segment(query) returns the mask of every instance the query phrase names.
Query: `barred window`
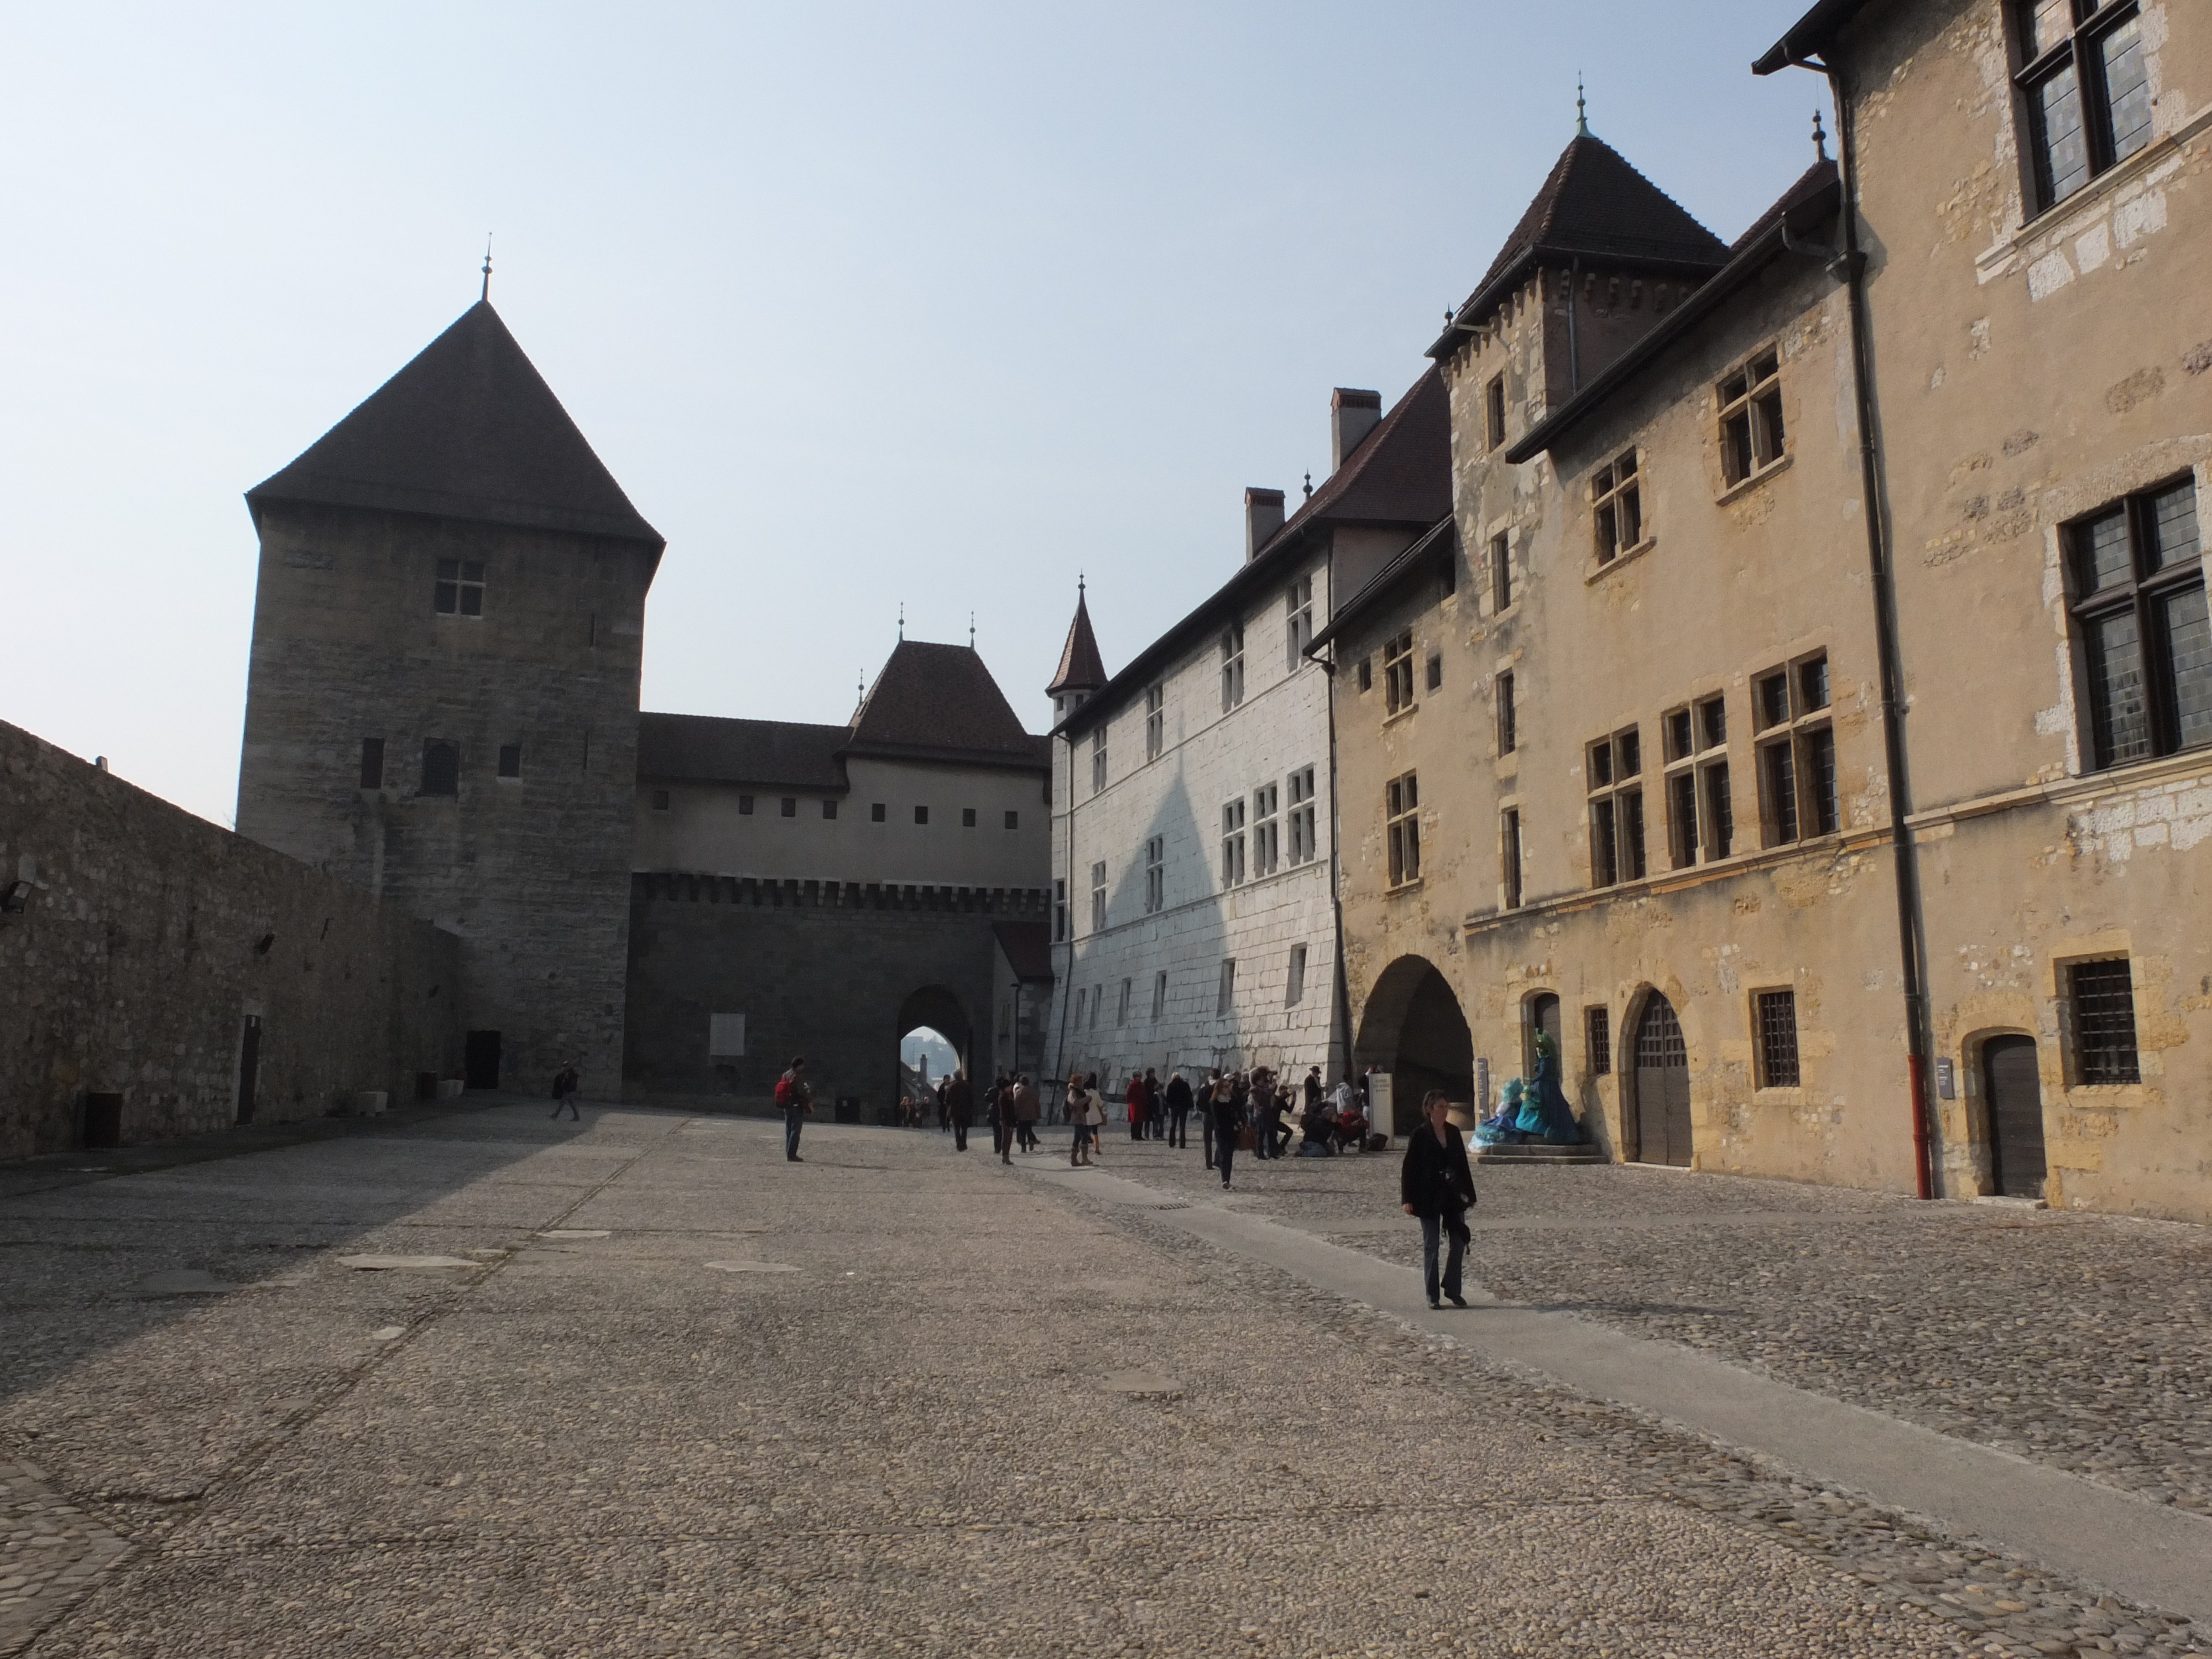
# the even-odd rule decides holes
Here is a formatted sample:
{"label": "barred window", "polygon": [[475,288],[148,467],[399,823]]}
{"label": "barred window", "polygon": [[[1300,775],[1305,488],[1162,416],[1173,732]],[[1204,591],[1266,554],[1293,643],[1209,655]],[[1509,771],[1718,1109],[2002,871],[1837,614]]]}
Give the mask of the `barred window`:
{"label": "barred window", "polygon": [[2133,497],[2066,528],[2075,631],[2083,649],[2091,763],[2099,769],[2212,742],[2212,616],[2208,615],[2194,483],[2186,480]]}
{"label": "barred window", "polygon": [[1794,990],[1782,989],[1756,993],[1758,1088],[1795,1088],[1802,1085]]}
{"label": "barred window", "polygon": [[1642,878],[1647,874],[1639,732],[1632,726],[1590,744],[1586,751],[1590,836],[1591,885],[1603,887]]}
{"label": "barred window", "polygon": [[2073,963],[2067,969],[2073,1018],[2076,1076],[2081,1085],[2133,1085],[2141,1081],[2130,961],[2121,958]]}
{"label": "barred window", "polygon": [[1585,1010],[1586,1046],[1589,1070],[1592,1075],[1601,1076],[1609,1074],[1612,1068],[1609,1012],[1605,1006],[1593,1006]]}
{"label": "barred window", "polygon": [[1418,780],[1411,771],[1386,784],[1386,832],[1389,885],[1396,887],[1413,882],[1420,877]]}

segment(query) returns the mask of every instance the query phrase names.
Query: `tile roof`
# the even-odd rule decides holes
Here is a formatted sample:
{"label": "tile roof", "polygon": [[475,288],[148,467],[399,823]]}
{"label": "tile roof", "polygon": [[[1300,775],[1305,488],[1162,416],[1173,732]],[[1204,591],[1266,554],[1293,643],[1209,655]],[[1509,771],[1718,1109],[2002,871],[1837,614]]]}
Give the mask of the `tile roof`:
{"label": "tile roof", "polygon": [[1583,132],[1571,139],[1475,289],[1429,355],[1447,356],[1463,337],[1459,320],[1479,321],[1498,292],[1516,283],[1528,269],[1543,263],[1564,264],[1578,257],[1617,264],[1712,270],[1726,262],[1727,248],[1719,240],[1603,141]]}
{"label": "tile roof", "polygon": [[970,647],[902,640],[898,643],[854,718],[848,740],[849,749],[929,750],[948,757],[994,756],[1031,765],[1040,751],[1037,740],[1024,730],[980,655]]}
{"label": "tile roof", "polygon": [[1078,605],[1054,678],[1046,689],[1047,696],[1056,696],[1066,690],[1093,690],[1107,683],[1108,678],[1087,611],[1087,599],[1079,582]]}
{"label": "tile roof", "polygon": [[744,783],[842,792],[848,787],[840,754],[850,733],[846,726],[646,712],[639,715],[637,769],[641,781]]}
{"label": "tile roof", "polygon": [[288,466],[247,492],[249,504],[283,501],[387,510],[631,540],[661,548],[665,540],[638,513],[487,301],[480,301]]}
{"label": "tile roof", "polygon": [[1000,946],[1018,977],[1025,981],[1053,981],[1056,976],[1052,963],[1048,929],[1043,921],[996,921],[992,928]]}

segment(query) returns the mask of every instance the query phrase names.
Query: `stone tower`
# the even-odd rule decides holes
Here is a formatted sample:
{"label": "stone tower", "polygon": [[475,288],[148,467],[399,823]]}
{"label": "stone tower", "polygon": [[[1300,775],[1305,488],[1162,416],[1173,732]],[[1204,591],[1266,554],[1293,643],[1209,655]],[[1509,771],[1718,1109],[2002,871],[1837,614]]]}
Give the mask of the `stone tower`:
{"label": "stone tower", "polygon": [[478,303],[293,463],[246,494],[261,544],[237,817],[240,833],[359,885],[462,938],[465,1064],[471,1085],[541,1089],[563,1060],[580,1060],[585,1091],[612,1097],[619,1089],[643,610],[665,541],[638,514],[487,301]]}

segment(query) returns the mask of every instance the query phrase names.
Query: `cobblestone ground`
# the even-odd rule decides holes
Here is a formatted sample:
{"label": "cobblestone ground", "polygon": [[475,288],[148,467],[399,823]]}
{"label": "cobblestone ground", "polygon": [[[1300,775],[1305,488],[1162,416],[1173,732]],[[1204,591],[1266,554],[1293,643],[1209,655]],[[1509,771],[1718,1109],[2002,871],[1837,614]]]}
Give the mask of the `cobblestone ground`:
{"label": "cobblestone ground", "polygon": [[[37,1655],[1036,1654],[1852,1656],[2191,1651],[2187,1627],[2039,1574],[1632,1414],[1547,1389],[1133,1213],[1017,1178],[927,1132],[815,1131],[803,1167],[782,1163],[774,1126],[609,1109],[556,1128],[530,1108],[503,1108],[344,1140],[27,1193],[0,1202],[0,1644]],[[1383,1161],[1261,1166],[1239,1200],[1394,1251],[1377,1219]],[[1544,1259],[1577,1231],[1560,1171],[1513,1172],[1535,1182],[1520,1240],[1502,1223],[1480,1243]],[[1195,1155],[1109,1146],[1115,1171],[1195,1189]],[[1486,1227],[1512,1206],[1503,1179],[1486,1181]],[[1850,1222],[1880,1203],[1811,1194]],[[1760,1187],[1759,1209],[1796,1212]],[[27,1573],[31,1553],[70,1559]]]}
{"label": "cobblestone ground", "polygon": [[[1501,1297],[1570,1312],[1747,1363],[1782,1380],[2184,1507],[2212,1513],[2212,1231],[2179,1224],[1961,1202],[1933,1203],[1830,1188],[1618,1165],[1542,1168],[1481,1166],[1470,1275]],[[1395,1212],[1397,1154],[1330,1159],[1237,1160],[1236,1205],[1417,1268],[1419,1233]],[[1109,1140],[1116,1173],[1218,1197],[1199,1158]]]}

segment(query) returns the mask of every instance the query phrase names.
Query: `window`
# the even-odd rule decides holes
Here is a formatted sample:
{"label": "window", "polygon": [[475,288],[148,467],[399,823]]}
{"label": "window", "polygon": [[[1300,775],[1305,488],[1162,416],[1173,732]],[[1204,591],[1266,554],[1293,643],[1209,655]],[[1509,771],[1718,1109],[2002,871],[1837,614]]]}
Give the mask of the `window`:
{"label": "window", "polygon": [[483,613],[484,589],[484,567],[482,562],[441,560],[437,561],[434,604],[436,614],[480,617]]}
{"label": "window", "polygon": [[1017,830],[1019,826],[1019,814],[1018,811],[1009,810],[1004,813],[1004,828],[1007,830]]}
{"label": "window", "polygon": [[2208,619],[2194,485],[2185,482],[2135,497],[2065,530],[2074,597],[2073,615],[2083,652],[2092,768],[2100,769],[2212,742],[2212,619]]}
{"label": "window", "polygon": [[518,744],[505,744],[499,747],[497,757],[497,775],[503,779],[519,779],[521,775],[521,746]]}
{"label": "window", "polygon": [[1443,665],[1440,653],[1431,653],[1425,660],[1424,682],[1425,690],[1433,691],[1439,690],[1443,683]]}
{"label": "window", "polygon": [[1286,665],[1289,671],[1294,672],[1299,667],[1304,651],[1313,637],[1313,577],[1307,575],[1291,583],[1286,596]]}
{"label": "window", "polygon": [[1726,483],[1733,487],[1778,459],[1784,453],[1783,413],[1778,380],[1778,351],[1769,348],[1723,380],[1718,388],[1721,442]]}
{"label": "window", "polygon": [[1592,1006],[1585,1009],[1586,1051],[1589,1072],[1594,1076],[1609,1075],[1612,1068],[1609,1016],[1608,1009],[1603,1006]]}
{"label": "window", "polygon": [[1517,746],[1517,727],[1515,696],[1516,680],[1512,671],[1499,672],[1495,680],[1495,703],[1498,753],[1502,756],[1515,752]]}
{"label": "window", "polygon": [[1644,538],[1637,451],[1632,448],[1595,474],[1591,488],[1595,513],[1595,556],[1601,567],[1638,546]]}
{"label": "window", "polygon": [[1386,837],[1389,885],[1395,888],[1419,880],[1420,874],[1420,852],[1418,811],[1419,801],[1417,774],[1409,772],[1386,783]]}
{"label": "window", "polygon": [[670,808],[670,791],[664,789],[655,789],[651,793],[651,809],[657,811],[667,811]]}
{"label": "window", "polygon": [[379,789],[382,787],[384,764],[384,740],[379,737],[363,739],[362,747],[358,787],[362,789]]}
{"label": "window", "polygon": [[1315,768],[1307,767],[1291,773],[1288,781],[1290,801],[1288,818],[1289,862],[1295,866],[1312,860],[1318,857],[1317,810]]}
{"label": "window", "polygon": [[1087,1000],[1087,991],[1079,988],[1075,993],[1073,1014],[1070,1029],[1079,1031],[1083,1027]]}
{"label": "window", "polygon": [[2100,3],[2100,0],[2018,0],[2022,65],[2016,76],[2027,112],[2037,210],[2063,202],[2095,176],[2144,148],[2153,136],[2152,108],[2140,18],[2133,4]]}
{"label": "window", "polygon": [[1147,690],[1146,699],[1145,743],[1146,762],[1158,760],[1164,750],[1164,686],[1156,685]]}
{"label": "window", "polygon": [[458,745],[449,741],[432,739],[425,743],[419,793],[423,796],[457,796],[459,769],[459,750]]}
{"label": "window", "polygon": [[1101,1022],[1105,998],[1105,987],[1102,985],[1093,990],[1091,999],[1091,1028],[1096,1030]]}
{"label": "window", "polygon": [[1501,815],[1501,867],[1502,907],[1508,909],[1519,908],[1523,901],[1523,862],[1521,815],[1519,808],[1505,808]]}
{"label": "window", "polygon": [[1486,450],[1494,450],[1504,444],[1506,434],[1506,389],[1503,373],[1492,378],[1486,388]]}
{"label": "window", "polygon": [[1221,881],[1224,889],[1242,884],[1246,878],[1246,804],[1241,799],[1224,805],[1222,811]]}
{"label": "window", "polygon": [[878,802],[871,805],[871,821],[876,823],[884,823],[887,819],[887,804]]}
{"label": "window", "polygon": [[2066,975],[2073,1029],[2075,1081],[2081,1085],[2132,1085],[2141,1081],[2133,1001],[2130,963],[2125,958],[2069,963]]}
{"label": "window", "polygon": [[1091,786],[1093,794],[1103,791],[1106,787],[1108,776],[1107,726],[1103,723],[1092,731],[1091,743]]}
{"label": "window", "polygon": [[1372,659],[1363,655],[1358,661],[1356,673],[1358,690],[1364,694],[1372,689]]}
{"label": "window", "polygon": [[1303,943],[1291,946],[1287,975],[1285,1006],[1296,1006],[1303,998],[1308,957],[1308,946]]}
{"label": "window", "polygon": [[780,799],[780,815],[786,818],[792,818],[796,817],[797,799],[791,797],[785,797]]}
{"label": "window", "polygon": [[1127,1027],[1128,1021],[1133,994],[1133,981],[1126,977],[1121,983],[1117,1008],[1116,1028]]}
{"label": "window", "polygon": [[973,808],[963,808],[962,813],[962,827],[970,829],[977,827],[978,820],[977,810]]}
{"label": "window", "polygon": [[1103,860],[1092,863],[1091,872],[1091,932],[1103,931],[1107,925],[1107,867]]}
{"label": "window", "polygon": [[1784,989],[1758,992],[1755,996],[1757,1036],[1757,1088],[1767,1089],[1801,1087],[1798,1042],[1794,991]]}
{"label": "window", "polygon": [[1152,1008],[1152,1019],[1156,1023],[1164,1018],[1166,1007],[1168,983],[1168,974],[1164,969],[1156,973],[1153,988]]}
{"label": "window", "polygon": [[1055,942],[1066,942],[1069,934],[1069,924],[1066,881],[1063,878],[1055,878],[1054,884],[1054,934]]}
{"label": "window", "polygon": [[749,816],[753,814],[755,810],[755,797],[749,794],[740,794],[738,798],[738,811],[740,814]]}
{"label": "window", "polygon": [[838,815],[838,801],[833,798],[825,798],[821,802],[821,816],[824,821],[835,821]]}
{"label": "window", "polygon": [[1491,579],[1493,612],[1503,613],[1513,605],[1515,597],[1509,536],[1504,532],[1492,537],[1490,545]]}
{"label": "window", "polygon": [[1226,1018],[1232,1012],[1237,965],[1235,958],[1225,958],[1221,962],[1217,1000],[1217,1018]]}
{"label": "window", "polygon": [[1828,713],[1831,701],[1827,661],[1824,654],[1759,676],[1753,683],[1753,726],[1759,732],[1758,769],[1765,845],[1772,847],[1833,833],[1840,827],[1836,752]]}
{"label": "window", "polygon": [[1662,717],[1669,853],[1673,867],[1680,869],[1729,857],[1732,850],[1733,819],[1726,752],[1725,699],[1716,696],[1673,709]]}
{"label": "window", "polygon": [[1251,873],[1256,878],[1273,875],[1279,866],[1279,826],[1278,817],[1279,793],[1278,786],[1270,782],[1255,791],[1252,799]]}
{"label": "window", "polygon": [[1145,886],[1145,910],[1147,915],[1158,914],[1164,908],[1164,836],[1154,836],[1146,841],[1144,852]]}
{"label": "window", "polygon": [[1603,887],[1642,878],[1646,874],[1644,804],[1640,773],[1640,736],[1632,726],[1589,744],[1586,751],[1586,780],[1589,793],[1591,885]]}
{"label": "window", "polygon": [[1387,717],[1414,706],[1414,694],[1412,633],[1408,630],[1387,641],[1382,653]]}
{"label": "window", "polygon": [[926,805],[918,805],[914,807],[914,821],[916,825],[926,826],[929,822],[929,807]]}
{"label": "window", "polygon": [[1244,627],[1240,622],[1224,628],[1220,638],[1220,659],[1221,709],[1224,714],[1241,705],[1244,696]]}

